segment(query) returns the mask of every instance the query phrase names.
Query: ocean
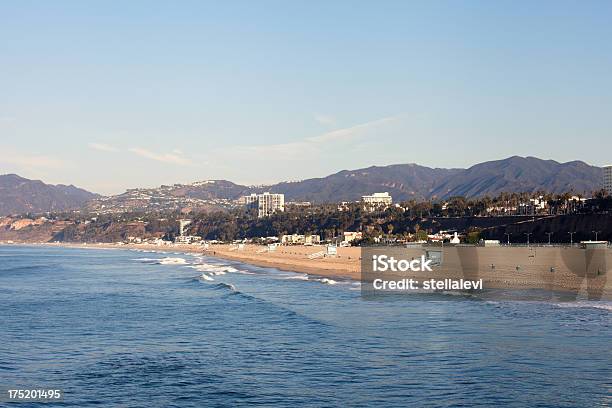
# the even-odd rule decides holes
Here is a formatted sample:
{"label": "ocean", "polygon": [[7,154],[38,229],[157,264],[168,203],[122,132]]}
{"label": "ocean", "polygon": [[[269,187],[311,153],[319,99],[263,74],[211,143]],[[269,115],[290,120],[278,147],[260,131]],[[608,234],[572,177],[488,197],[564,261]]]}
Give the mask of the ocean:
{"label": "ocean", "polygon": [[60,403],[21,403],[14,406],[229,407],[258,405],[268,407],[306,406],[447,407],[467,406],[550,407],[612,407],[612,307],[606,302],[548,302],[490,301],[472,297],[422,294],[420,298],[387,297],[375,300],[362,300],[358,282],[326,279],[207,257],[173,253],[29,246],[0,246],[0,388],[63,388],[64,400]]}

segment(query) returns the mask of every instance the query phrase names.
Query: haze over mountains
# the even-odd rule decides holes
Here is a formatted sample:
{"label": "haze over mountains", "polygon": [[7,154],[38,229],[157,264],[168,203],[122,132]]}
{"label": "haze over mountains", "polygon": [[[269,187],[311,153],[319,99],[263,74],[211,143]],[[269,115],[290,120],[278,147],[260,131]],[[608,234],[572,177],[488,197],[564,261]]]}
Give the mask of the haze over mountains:
{"label": "haze over mountains", "polygon": [[431,168],[414,164],[401,164],[385,166],[375,166],[354,170],[344,170],[326,177],[309,179],[295,182],[284,182],[267,186],[245,186],[222,180],[212,180],[184,185],[180,184],[150,189],[133,189],[117,196],[103,197],[72,186],[47,185],[39,181],[27,180],[15,175],[0,176],[0,215],[13,213],[54,211],[79,208],[86,204],[91,210],[112,210],[201,208],[229,205],[241,195],[266,191],[284,193],[287,201],[333,202],[358,200],[362,195],[388,191],[396,202],[408,199],[443,199],[453,196],[477,197],[487,195],[495,195],[501,192],[535,192],[539,190],[556,193],[571,191],[578,193],[589,193],[601,187],[602,169],[579,161],[563,163],[531,157],[514,156],[505,159],[479,163],[467,169],[453,169]]}

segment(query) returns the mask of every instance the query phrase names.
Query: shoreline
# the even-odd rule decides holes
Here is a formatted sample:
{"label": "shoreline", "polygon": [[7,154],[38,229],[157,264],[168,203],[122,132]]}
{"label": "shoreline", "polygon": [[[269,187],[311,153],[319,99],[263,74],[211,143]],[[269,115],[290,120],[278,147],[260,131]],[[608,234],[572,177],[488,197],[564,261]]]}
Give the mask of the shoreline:
{"label": "shoreline", "polygon": [[[361,281],[361,247],[339,247],[337,257],[320,257],[310,260],[308,256],[324,250],[324,246],[280,246],[273,252],[265,251],[266,246],[256,245],[246,245],[240,249],[235,245],[223,244],[212,244],[207,248],[185,244],[174,244],[170,246],[161,246],[150,244],[130,244],[98,243],[91,244],[77,243],[31,243],[23,242],[6,245],[29,245],[89,249],[121,249],[173,253],[194,254],[241,262],[255,266],[273,268],[290,272],[303,273],[323,278]],[[544,251],[538,250],[536,255],[528,248],[505,249],[482,248],[486,253],[486,261],[495,263],[496,267],[492,269],[490,264],[477,266],[472,264],[479,278],[483,279],[485,289],[508,289],[512,290],[537,289],[565,292],[581,297],[587,292],[589,299],[593,295],[601,300],[610,300],[612,291],[612,279],[606,279],[608,265],[612,265],[612,251],[607,250],[602,260],[605,271],[603,275],[589,279],[583,274],[573,272],[569,269],[552,268],[548,265],[558,265],[561,257],[553,249]],[[448,248],[444,267],[439,278],[459,278],[467,276],[457,274],[460,266],[466,266],[454,249]],[[570,258],[579,261],[584,254],[571,252],[580,249],[563,249]],[[420,249],[407,249],[408,252],[414,251],[414,256],[420,256]],[[526,267],[517,269],[514,262],[520,262]],[[405,277],[420,278],[414,275]]]}
{"label": "shoreline", "polygon": [[208,249],[186,244],[173,244],[173,246],[159,246],[151,244],[127,244],[119,245],[111,243],[97,243],[93,244],[73,243],[24,243],[0,244],[1,245],[27,245],[87,249],[124,249],[129,250],[152,251],[160,253],[173,253],[194,254],[241,262],[260,267],[274,268],[289,272],[304,273],[324,278],[338,278],[359,281],[361,277],[360,267],[359,248],[354,247],[338,248],[338,257],[334,258],[327,257],[311,260],[306,257],[311,254],[319,251],[325,247],[315,246],[311,247],[295,246],[280,247],[274,252],[257,253],[263,246],[248,246],[243,250],[231,250],[232,245],[224,244],[211,245]]}

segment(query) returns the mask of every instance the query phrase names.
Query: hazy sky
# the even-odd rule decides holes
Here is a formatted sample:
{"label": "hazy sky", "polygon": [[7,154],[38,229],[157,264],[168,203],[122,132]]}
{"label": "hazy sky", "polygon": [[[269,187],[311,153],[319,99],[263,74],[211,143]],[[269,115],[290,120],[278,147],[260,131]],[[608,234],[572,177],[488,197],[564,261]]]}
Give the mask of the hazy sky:
{"label": "hazy sky", "polygon": [[579,159],[598,166],[612,162],[612,1],[414,1],[249,1],[103,2],[0,1],[0,173],[13,173],[54,183],[70,183],[101,193],[119,193],[126,188],[218,178],[244,183],[261,183],[317,177],[343,169],[411,162],[437,167],[466,167],[478,162],[515,155],[530,155],[564,161]]}

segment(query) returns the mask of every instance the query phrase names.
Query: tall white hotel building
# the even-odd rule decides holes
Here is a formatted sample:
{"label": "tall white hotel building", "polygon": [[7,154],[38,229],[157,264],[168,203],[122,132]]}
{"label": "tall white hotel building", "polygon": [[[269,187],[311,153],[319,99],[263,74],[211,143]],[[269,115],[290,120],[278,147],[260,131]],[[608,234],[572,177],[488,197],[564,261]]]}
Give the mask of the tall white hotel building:
{"label": "tall white hotel building", "polygon": [[603,189],[605,189],[609,195],[612,195],[612,165],[608,165],[603,167]]}
{"label": "tall white hotel building", "polygon": [[277,194],[266,192],[262,194],[252,194],[248,196],[243,196],[238,200],[239,204],[245,205],[248,207],[258,209],[258,218],[266,217],[276,212],[284,212],[284,194]]}

